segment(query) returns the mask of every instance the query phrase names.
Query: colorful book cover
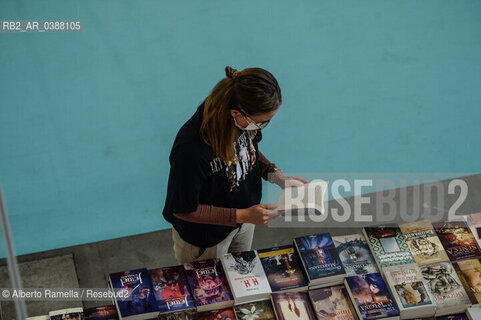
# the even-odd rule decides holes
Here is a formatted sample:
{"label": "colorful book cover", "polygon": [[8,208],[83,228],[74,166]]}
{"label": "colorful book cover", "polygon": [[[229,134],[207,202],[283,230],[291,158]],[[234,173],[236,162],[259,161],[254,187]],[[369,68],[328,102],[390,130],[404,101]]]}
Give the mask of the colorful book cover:
{"label": "colorful book cover", "polygon": [[400,228],[405,237],[410,250],[416,262],[419,266],[441,262],[447,262],[449,259],[430,221],[426,220],[422,221],[413,222],[400,225]]}
{"label": "colorful book cover", "polygon": [[232,301],[233,297],[230,289],[223,269],[219,258],[215,258],[213,259],[203,260],[184,264],[184,268],[186,271],[190,287],[197,307],[217,303]]}
{"label": "colorful book cover", "polygon": [[481,252],[476,241],[465,221],[452,221],[450,222],[439,222],[433,223],[434,228],[446,251],[450,260],[452,261],[456,261],[473,258],[481,256]]}
{"label": "colorful book cover", "polygon": [[279,320],[316,320],[315,316],[311,306],[309,302],[307,294],[303,292],[285,292],[281,293],[272,293],[272,300],[277,318]]}
{"label": "colorful book cover", "polygon": [[351,276],[346,278],[346,282],[348,286],[354,302],[364,320],[380,319],[399,316],[399,311],[380,273],[370,273],[372,274]]}
{"label": "colorful book cover", "polygon": [[222,258],[222,262],[226,272],[230,287],[234,295],[236,302],[242,299],[245,303],[251,297],[250,301],[255,300],[259,300],[259,297],[264,299],[269,297],[271,292],[270,286],[260,260],[255,250],[246,252],[231,253],[225,254]]}
{"label": "colorful book cover", "polygon": [[133,270],[110,274],[110,282],[116,296],[115,301],[119,317],[124,318],[136,315],[147,315],[151,314],[157,316],[158,312],[158,308],[153,291],[147,269],[144,268]]}
{"label": "colorful book cover", "polygon": [[479,247],[481,248],[481,213],[473,213],[475,214],[470,214],[463,217],[465,222],[466,222],[472,233],[477,242]]}
{"label": "colorful book cover", "polygon": [[257,251],[271,288],[272,292],[283,290],[289,290],[306,287],[307,283],[298,257],[293,246],[291,245],[287,245],[283,246],[259,250]]}
{"label": "colorful book cover", "polygon": [[212,311],[209,311],[198,313],[198,320],[236,320],[235,312],[234,312],[233,308],[228,308],[224,309]]}
{"label": "colorful book cover", "polygon": [[434,264],[420,267],[422,274],[426,281],[437,306],[437,310],[455,306],[470,305],[470,301],[451,263],[449,262],[442,262]]}
{"label": "colorful book cover", "polygon": [[472,304],[481,304],[481,263],[480,259],[471,259],[469,260],[459,261],[453,264],[457,274],[462,283],[464,288],[470,299]]}
{"label": "colorful book cover", "polygon": [[84,319],[87,320],[113,320],[118,319],[116,309],[114,305],[108,305],[104,306],[101,306],[92,308],[84,309]]}
{"label": "colorful book cover", "polygon": [[71,319],[80,320],[84,319],[83,313],[83,309],[82,307],[78,307],[76,308],[62,309],[49,312],[49,314],[50,320],[56,320]]}
{"label": "colorful book cover", "polygon": [[180,264],[180,266],[167,267],[154,269],[148,271],[149,273],[154,293],[160,313],[164,313],[196,308],[193,299],[193,298],[189,290],[188,283],[184,268]]}
{"label": "colorful book cover", "polygon": [[345,270],[347,276],[351,276],[379,272],[377,265],[363,234],[352,234],[354,235],[338,236],[332,237],[337,251]]}
{"label": "colorful book cover", "polygon": [[314,311],[318,319],[329,320],[357,320],[358,317],[351,300],[344,285],[338,285],[340,286],[335,286],[310,290],[308,292]]}
{"label": "colorful book cover", "polygon": [[172,313],[162,314],[158,315],[158,320],[198,320],[198,316],[196,311],[192,310],[184,310],[186,311],[181,311]]}
{"label": "colorful book cover", "polygon": [[429,309],[432,310],[424,313],[428,315],[434,315],[436,307],[426,282],[417,264],[410,264],[406,265],[386,267],[383,270],[386,281],[401,312],[411,309]]}
{"label": "colorful book cover", "polygon": [[415,262],[413,257],[406,242],[405,237],[402,233],[399,227],[393,226],[375,226],[373,227],[365,227],[364,232],[372,252],[381,268],[388,266],[391,266],[414,263]]}
{"label": "colorful book cover", "polygon": [[236,305],[234,309],[238,320],[274,320],[276,319],[271,300],[264,300],[260,301]]}
{"label": "colorful book cover", "polygon": [[300,256],[303,262],[306,271],[310,280],[311,281],[332,276],[343,275],[345,276],[345,271],[336,249],[333,241],[329,233],[324,233],[320,234],[314,234],[296,238],[294,240]]}

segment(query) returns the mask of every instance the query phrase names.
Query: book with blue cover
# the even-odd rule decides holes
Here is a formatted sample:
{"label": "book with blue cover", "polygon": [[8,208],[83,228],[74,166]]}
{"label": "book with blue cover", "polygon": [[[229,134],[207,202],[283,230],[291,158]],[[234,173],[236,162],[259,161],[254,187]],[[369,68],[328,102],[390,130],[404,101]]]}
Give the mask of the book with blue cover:
{"label": "book with blue cover", "polygon": [[366,241],[364,236],[361,234],[351,234],[353,235],[338,236],[332,237],[338,253],[348,277],[356,275],[374,273],[379,272],[376,262]]}
{"label": "book with blue cover", "polygon": [[120,319],[150,319],[157,316],[159,313],[157,304],[150,279],[147,268],[138,269],[109,274],[109,284],[115,293],[115,297],[114,301],[116,306],[118,315]]}
{"label": "book with blue cover", "polygon": [[195,304],[189,289],[188,282],[183,266],[179,265],[178,266],[166,267],[149,270],[149,273],[160,314],[161,313],[167,313],[191,309],[195,309]]}
{"label": "book with blue cover", "polygon": [[360,319],[368,320],[381,319],[388,319],[392,320],[400,318],[400,313],[391,295],[389,290],[380,273],[370,273],[372,274],[351,276],[345,279],[346,287],[351,298],[354,303],[357,312]]}
{"label": "book with blue cover", "polygon": [[317,285],[333,285],[342,283],[346,275],[344,268],[338,254],[331,236],[329,233],[324,233],[320,234],[314,234],[301,237],[295,238],[294,243],[297,248],[309,280],[309,287]]}

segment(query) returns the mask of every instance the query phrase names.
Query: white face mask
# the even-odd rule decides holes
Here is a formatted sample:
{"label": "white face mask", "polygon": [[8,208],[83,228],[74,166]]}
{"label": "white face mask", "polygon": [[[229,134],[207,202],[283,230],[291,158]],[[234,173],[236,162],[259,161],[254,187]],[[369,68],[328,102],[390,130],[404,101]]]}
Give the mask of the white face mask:
{"label": "white face mask", "polygon": [[263,129],[268,124],[270,120],[262,122],[256,123],[252,121],[250,121],[243,115],[242,115],[244,118],[248,123],[248,124],[246,127],[242,127],[237,123],[235,118],[234,117],[234,122],[235,126],[242,130],[246,131],[259,130]]}

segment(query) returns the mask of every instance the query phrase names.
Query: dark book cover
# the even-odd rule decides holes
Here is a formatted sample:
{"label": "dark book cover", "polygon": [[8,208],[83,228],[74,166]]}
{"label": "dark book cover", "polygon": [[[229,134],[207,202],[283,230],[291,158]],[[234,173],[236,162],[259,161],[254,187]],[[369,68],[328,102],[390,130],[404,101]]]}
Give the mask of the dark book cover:
{"label": "dark book cover", "polygon": [[481,256],[481,252],[476,240],[466,222],[462,221],[453,221],[451,222],[439,222],[433,223],[434,228],[448,256],[451,261],[456,261],[473,258]]}
{"label": "dark book cover", "polygon": [[238,320],[247,320],[251,319],[260,320],[274,320],[276,319],[271,300],[263,300],[254,302],[237,305],[234,307],[236,315]]}
{"label": "dark book cover", "polygon": [[345,270],[339,257],[333,241],[329,233],[323,233],[321,234],[314,234],[296,238],[294,240],[303,263],[310,280],[314,280],[326,277],[345,274]]}
{"label": "dark book cover", "polygon": [[198,320],[198,316],[196,311],[194,310],[188,310],[184,311],[181,311],[172,313],[162,314],[158,315],[158,320]]}
{"label": "dark book cover", "polygon": [[291,245],[287,245],[283,246],[266,249],[258,250],[258,254],[267,277],[272,291],[289,290],[307,286],[307,283],[298,257],[293,246]]}
{"label": "dark book cover", "polygon": [[185,263],[184,267],[186,271],[189,284],[197,307],[217,303],[232,301],[233,297],[229,286],[226,277],[224,270],[219,259],[215,258],[201,261],[197,261],[189,263]]}
{"label": "dark book cover", "polygon": [[307,294],[303,292],[285,292],[281,293],[272,293],[272,300],[274,307],[278,320],[316,320],[315,316],[309,301]]}
{"label": "dark book cover", "polygon": [[107,305],[105,306],[101,306],[92,308],[84,309],[84,319],[87,320],[113,320],[118,319],[118,317],[116,309],[114,305]]}
{"label": "dark book cover", "polygon": [[196,308],[191,294],[189,288],[186,274],[183,266],[174,266],[172,267],[166,267],[149,270],[149,273],[153,288],[154,293],[160,313],[164,313]]}
{"label": "dark book cover", "polygon": [[462,314],[451,315],[443,316],[436,317],[436,320],[469,320],[468,316],[464,313],[460,313]]}
{"label": "dark book cover", "polygon": [[147,269],[144,268],[110,274],[110,281],[116,296],[115,300],[119,317],[125,318],[126,317],[143,314],[154,314],[156,317],[158,313],[158,307],[155,298]]}
{"label": "dark book cover", "polygon": [[338,236],[332,237],[339,256],[342,262],[347,275],[350,276],[379,272],[377,265],[369,247],[363,235],[361,234],[351,234],[353,235]]}
{"label": "dark book cover", "polygon": [[49,312],[49,314],[50,320],[60,320],[67,319],[82,320],[84,319],[83,308],[79,307],[76,308],[64,309]]}
{"label": "dark book cover", "polygon": [[346,281],[354,301],[364,320],[377,319],[398,316],[400,315],[399,311],[380,273],[372,273],[372,274],[352,276],[346,278]]}
{"label": "dark book cover", "polygon": [[334,286],[307,291],[312,304],[314,311],[317,315],[317,319],[334,320],[358,320],[358,317],[351,300],[344,285],[337,285],[339,286]]}
{"label": "dark book cover", "polygon": [[236,320],[235,312],[234,312],[233,308],[227,308],[225,309],[210,311],[202,312],[198,314],[198,320]]}

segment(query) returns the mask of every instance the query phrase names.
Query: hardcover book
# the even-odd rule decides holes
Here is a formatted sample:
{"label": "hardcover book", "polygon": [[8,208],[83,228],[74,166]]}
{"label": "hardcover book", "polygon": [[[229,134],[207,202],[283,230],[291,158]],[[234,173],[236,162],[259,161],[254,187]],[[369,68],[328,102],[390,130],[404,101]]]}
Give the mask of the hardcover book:
{"label": "hardcover book", "polygon": [[236,304],[270,298],[271,289],[259,257],[255,251],[249,251],[245,252],[231,253],[225,254],[222,258],[222,263],[226,272],[227,278]]}
{"label": "hardcover book", "polygon": [[184,264],[190,288],[194,298],[197,307],[197,311],[207,311],[225,308],[233,306],[233,297],[230,289],[223,269],[219,258],[215,258],[213,259],[203,260]]}
{"label": "hardcover book", "polygon": [[344,285],[337,285],[339,286],[334,286],[310,290],[308,292],[309,297],[315,313],[318,320],[357,320],[358,317],[351,300]]}
{"label": "hardcover book", "polygon": [[83,318],[83,309],[82,307],[78,307],[76,308],[62,309],[49,312],[49,316],[51,320],[58,320],[69,319],[82,320]]}
{"label": "hardcover book", "polygon": [[346,288],[354,303],[358,317],[365,320],[380,319],[399,319],[399,311],[380,273],[370,273],[372,274],[351,276],[346,278]]}
{"label": "hardcover book", "polygon": [[294,243],[298,251],[309,280],[309,285],[323,283],[335,283],[337,278],[337,283],[342,283],[346,275],[344,268],[338,255],[332,239],[330,233],[323,233],[321,234],[314,234],[295,238]]}
{"label": "hardcover book", "polygon": [[407,265],[385,267],[383,270],[387,284],[390,288],[393,296],[400,311],[401,318],[409,318],[434,316],[436,311],[436,305],[425,280],[417,264],[411,264]]}
{"label": "hardcover book", "polygon": [[479,305],[481,302],[481,263],[480,259],[471,259],[469,260],[459,261],[453,265],[460,280],[470,300],[473,305]]}
{"label": "hardcover book", "polygon": [[452,221],[450,222],[438,222],[433,224],[435,230],[441,242],[451,261],[456,261],[473,258],[481,256],[481,252],[476,241],[465,221]]}
{"label": "hardcover book", "polygon": [[117,313],[120,319],[149,319],[155,317],[159,314],[158,308],[153,291],[147,269],[144,268],[115,273],[109,275],[109,284],[115,293],[115,297],[114,301],[117,309]]}
{"label": "hardcover book", "polygon": [[276,319],[271,300],[265,300],[237,305],[234,308],[236,315],[238,320],[274,320]]}
{"label": "hardcover book", "polygon": [[405,237],[410,250],[416,262],[419,266],[441,262],[447,262],[449,259],[430,221],[425,220],[416,222],[408,223],[400,225],[400,228]]}
{"label": "hardcover book", "polygon": [[398,226],[375,226],[373,227],[364,227],[363,232],[379,267],[382,268],[387,266],[391,266],[414,263],[415,262],[413,257],[406,242],[405,238]]}
{"label": "hardcover book", "polygon": [[307,290],[307,283],[298,257],[293,246],[291,245],[287,245],[283,246],[259,250],[257,251],[271,288],[272,292],[281,291],[303,291]]}
{"label": "hardcover book", "polygon": [[314,313],[309,302],[307,294],[303,292],[284,292],[280,293],[272,293],[272,302],[274,306],[275,313],[278,320],[316,320]]}
{"label": "hardcover book", "polygon": [[451,263],[449,262],[443,262],[420,267],[421,272],[427,283],[436,304],[436,316],[446,315],[458,312],[463,312],[471,303]]}
{"label": "hardcover book", "polygon": [[180,266],[167,267],[148,270],[153,288],[154,293],[160,313],[166,313],[196,308],[193,299],[193,298],[189,290],[188,283],[184,268],[180,264]]}
{"label": "hardcover book", "polygon": [[92,308],[84,309],[84,319],[87,320],[113,320],[118,319],[116,309],[114,305],[108,305],[104,306],[101,306]]}
{"label": "hardcover book", "polygon": [[198,320],[197,312],[194,310],[187,310],[185,311],[181,311],[172,313],[160,314],[159,314],[157,319],[160,320]]}
{"label": "hardcover book", "polygon": [[202,312],[198,314],[198,320],[236,320],[235,312],[234,312],[233,308],[224,308],[226,309],[208,311]]}
{"label": "hardcover book", "polygon": [[379,272],[377,265],[363,234],[352,234],[354,235],[338,236],[332,237],[335,246],[341,261],[344,267],[347,276],[351,276]]}

